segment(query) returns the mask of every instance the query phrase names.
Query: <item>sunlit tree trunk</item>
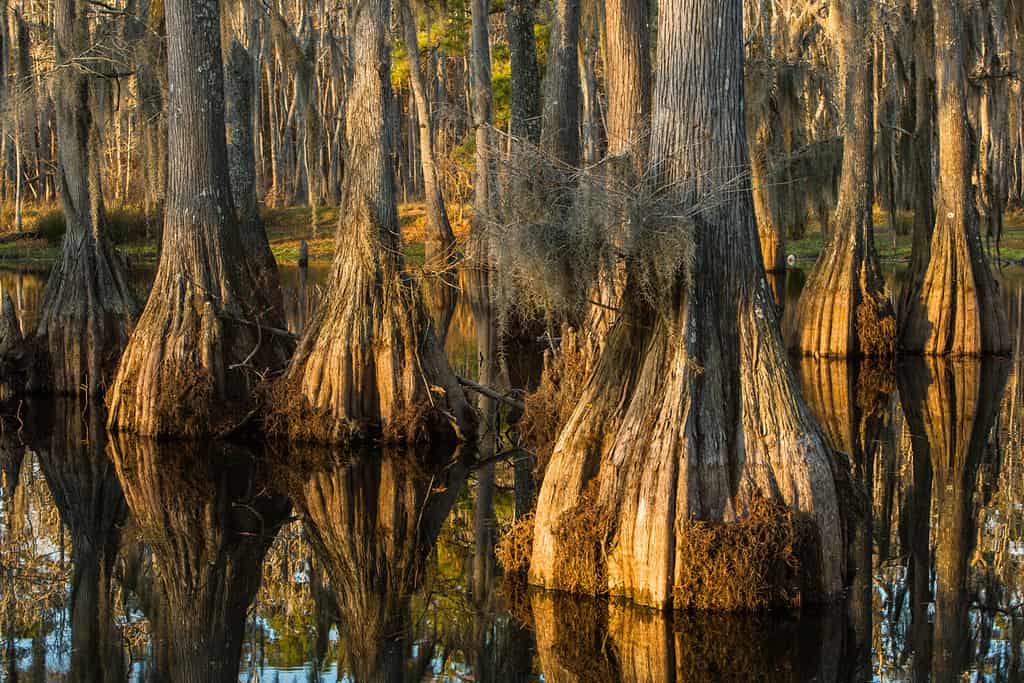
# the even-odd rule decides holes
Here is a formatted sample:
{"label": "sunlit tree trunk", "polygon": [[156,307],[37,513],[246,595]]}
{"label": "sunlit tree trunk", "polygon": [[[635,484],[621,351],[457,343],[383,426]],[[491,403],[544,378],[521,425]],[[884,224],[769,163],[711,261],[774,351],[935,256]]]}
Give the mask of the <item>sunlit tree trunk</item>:
{"label": "sunlit tree trunk", "polygon": [[[166,7],[169,92],[169,173],[161,260],[151,293],[107,396],[110,427],[150,436],[201,437],[225,428],[233,413],[245,414],[250,410],[252,389],[264,372],[285,366],[291,346],[290,339],[268,331],[285,325],[269,294],[255,278],[252,257],[245,252],[231,194],[225,133],[223,70],[220,41],[219,3],[215,0],[167,0]],[[197,35],[207,36],[207,40],[195,41]]]}
{"label": "sunlit tree trunk", "polygon": [[386,34],[391,8],[390,0],[370,0],[352,5],[353,60],[355,65],[346,113],[346,173],[333,265],[324,299],[306,330],[279,391],[282,398],[276,409],[283,415],[282,429],[294,438],[325,442],[338,442],[383,430],[386,439],[471,436],[474,419],[463,393],[430,326],[419,292],[405,282],[393,174],[388,112],[392,96],[390,84],[390,49]]}
{"label": "sunlit tree trunk", "polygon": [[33,389],[51,389],[60,395],[84,391],[93,395],[103,392],[111,380],[138,310],[125,263],[107,236],[100,174],[101,134],[93,114],[90,92],[93,80],[72,63],[93,47],[86,3],[81,0],[58,0],[55,6],[54,45],[59,68],[53,93],[59,146],[58,188],[66,224],[61,254],[49,277],[35,337],[45,352],[47,366],[35,380]]}
{"label": "sunlit tree trunk", "polygon": [[914,284],[913,294],[907,297],[906,319],[901,331],[900,346],[908,351],[930,355],[972,355],[1007,352],[1010,347],[1010,338],[996,283],[982,247],[973,197],[970,143],[971,137],[966,105],[965,22],[962,0],[934,0],[935,69],[939,149],[938,183],[935,199],[935,225],[931,239],[928,265],[920,285]]}
{"label": "sunlit tree trunk", "polygon": [[[765,497],[785,503],[813,521],[822,542],[817,556],[806,558],[817,586],[811,591],[834,596],[842,585],[845,552],[832,455],[801,397],[782,344],[772,296],[765,282],[749,190],[734,187],[738,170],[748,167],[744,107],[740,1],[670,0],[660,10],[650,165],[666,198],[697,214],[692,229],[693,263],[660,298],[661,305],[650,306],[630,272],[623,297],[624,305],[576,408],[559,434],[538,501],[530,582],[552,588],[584,590],[560,570],[559,558],[578,551],[559,530],[565,513],[578,514],[584,508],[615,530],[613,537],[592,539],[602,548],[590,579],[604,578],[599,590],[659,608],[673,606],[679,525],[689,518],[727,522],[745,516],[754,498]],[[659,228],[690,231],[682,221]]]}
{"label": "sunlit tree trunk", "polygon": [[875,248],[872,211],[874,206],[873,101],[873,53],[867,40],[870,12],[867,0],[844,0],[830,5],[830,21],[837,42],[845,97],[843,156],[839,201],[825,245],[812,270],[797,306],[790,342],[793,349],[805,355],[835,357],[893,355],[895,347],[895,317],[886,293]]}

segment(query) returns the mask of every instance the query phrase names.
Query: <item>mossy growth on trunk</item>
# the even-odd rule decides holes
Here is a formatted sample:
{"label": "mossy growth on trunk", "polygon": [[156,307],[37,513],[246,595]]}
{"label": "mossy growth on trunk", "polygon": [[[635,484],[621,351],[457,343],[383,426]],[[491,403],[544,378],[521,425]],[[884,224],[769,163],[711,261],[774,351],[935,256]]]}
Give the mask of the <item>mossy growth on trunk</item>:
{"label": "mossy growth on trunk", "polygon": [[358,4],[353,20],[355,70],[346,109],[345,132],[348,155],[334,260],[324,299],[303,335],[288,370],[277,389],[269,425],[271,431],[293,440],[334,443],[379,436],[389,441],[472,438],[476,426],[473,413],[433,331],[418,289],[403,272],[403,259],[393,176],[388,112],[392,95],[389,77],[390,49],[385,33],[390,19],[391,0],[374,0]]}

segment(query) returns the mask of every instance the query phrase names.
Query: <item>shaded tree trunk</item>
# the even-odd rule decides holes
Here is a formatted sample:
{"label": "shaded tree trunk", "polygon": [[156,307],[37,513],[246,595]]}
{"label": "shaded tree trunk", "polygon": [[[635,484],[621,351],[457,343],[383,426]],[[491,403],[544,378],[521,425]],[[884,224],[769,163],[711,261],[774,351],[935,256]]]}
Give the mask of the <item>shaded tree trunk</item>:
{"label": "shaded tree trunk", "polygon": [[44,349],[47,366],[33,382],[35,390],[51,389],[58,394],[71,394],[83,390],[93,395],[104,392],[112,378],[139,309],[124,262],[107,237],[100,173],[101,148],[99,127],[102,115],[94,116],[92,79],[71,63],[93,48],[90,28],[84,0],[58,0],[55,6],[55,53],[60,67],[53,90],[59,146],[58,188],[66,224],[61,254],[49,277],[36,333],[39,346]]}
{"label": "shaded tree trunk", "polygon": [[900,346],[908,351],[930,355],[972,355],[1007,352],[1010,348],[1010,337],[996,282],[982,248],[973,196],[971,138],[966,104],[965,33],[964,8],[960,0],[934,0],[935,69],[939,147],[938,184],[935,199],[936,222],[932,234],[927,268],[920,284],[912,282],[913,293],[907,297],[906,319],[901,330]]}
{"label": "shaded tree trunk", "polygon": [[534,31],[535,17],[533,0],[508,0],[505,4],[506,27],[509,44],[511,77],[510,82],[511,91],[510,98],[511,116],[510,131],[513,138],[520,138],[534,144],[539,141],[541,126],[540,77],[537,63],[536,42]]}
{"label": "shaded tree trunk", "polygon": [[[169,93],[169,173],[161,258],[151,293],[107,396],[110,427],[149,436],[201,437],[223,429],[234,413],[245,414],[250,410],[252,389],[263,372],[283,367],[291,349],[290,340],[264,331],[264,327],[282,329],[283,321],[270,296],[255,279],[251,256],[245,253],[231,195],[225,134],[223,68],[221,59],[219,9],[216,0],[169,0],[166,5]],[[209,40],[195,41],[197,35],[209,36]]]}
{"label": "shaded tree trunk", "polygon": [[423,179],[427,221],[425,241],[425,265],[429,270],[447,271],[454,254],[455,239],[449,220],[447,210],[437,174],[433,148],[434,132],[432,113],[428,102],[427,91],[421,68],[416,22],[409,0],[399,0],[401,4],[404,39],[408,56],[411,88],[419,124],[418,139]]}
{"label": "shaded tree trunk", "polygon": [[228,163],[233,201],[235,207],[243,249],[253,270],[252,278],[274,308],[274,314],[283,318],[283,310],[277,264],[270,247],[257,202],[256,177],[253,124],[254,66],[248,51],[237,41],[232,41],[225,67],[225,117]]}
{"label": "shaded tree trunk", "polygon": [[[805,515],[819,532],[820,548],[806,560],[816,583],[809,592],[833,596],[841,589],[845,555],[833,457],[801,397],[783,347],[773,301],[760,263],[750,192],[732,188],[737,169],[748,167],[742,70],[741,1],[671,0],[660,10],[650,166],[666,200],[679,204],[679,215],[695,215],[693,264],[682,272],[655,307],[647,303],[632,272],[627,272],[624,305],[574,412],[559,433],[538,502],[530,582],[552,588],[605,592],[658,608],[672,607],[678,577],[679,526],[690,518],[728,522],[744,516],[758,496],[780,501]],[[594,529],[590,586],[578,584],[560,559],[587,551],[565,533],[565,520],[585,511],[616,531],[608,538]],[[692,230],[683,221],[659,229]],[[734,193],[730,202],[717,201],[723,192]]]}
{"label": "shaded tree trunk", "polygon": [[932,0],[918,0],[914,21],[914,100],[915,126],[913,134],[914,195],[911,260],[905,284],[901,289],[897,308],[898,322],[898,338],[903,339],[907,333],[907,326],[911,319],[909,313],[914,307],[914,300],[920,290],[930,259],[931,240],[935,222],[935,213],[933,183],[933,162],[935,102],[935,61],[934,22]]}
{"label": "shaded tree trunk", "polygon": [[335,443],[380,430],[390,439],[467,436],[473,432],[473,417],[464,395],[432,330],[419,293],[404,280],[402,246],[399,232],[387,115],[392,97],[390,85],[390,51],[386,34],[391,8],[390,0],[372,0],[355,5],[351,19],[355,68],[346,111],[346,176],[333,264],[324,299],[305,332],[284,380],[278,429],[294,438]]}
{"label": "shaded tree trunk", "polygon": [[577,48],[579,40],[581,7],[580,0],[556,0],[553,7],[546,72],[543,85],[543,98],[541,148],[554,159],[570,167],[578,167],[581,159],[580,124],[580,104],[581,90]]}
{"label": "shaded tree trunk", "polygon": [[874,206],[873,101],[873,53],[867,41],[870,12],[867,0],[845,0],[830,6],[830,18],[838,44],[845,97],[843,159],[839,201],[825,246],[809,276],[794,316],[790,344],[795,351],[814,356],[838,357],[892,355],[895,349],[895,316],[886,294],[875,248],[872,210]]}

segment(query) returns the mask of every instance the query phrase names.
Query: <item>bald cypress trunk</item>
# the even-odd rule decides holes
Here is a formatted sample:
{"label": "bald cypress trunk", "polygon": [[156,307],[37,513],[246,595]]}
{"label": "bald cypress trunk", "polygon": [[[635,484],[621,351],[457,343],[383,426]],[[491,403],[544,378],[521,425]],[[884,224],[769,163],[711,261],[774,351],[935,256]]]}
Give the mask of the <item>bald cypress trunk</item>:
{"label": "bald cypress trunk", "polygon": [[901,328],[900,346],[908,351],[930,355],[972,355],[1007,352],[1010,348],[1010,337],[996,282],[982,247],[973,195],[971,137],[966,105],[965,22],[963,0],[934,0],[935,70],[939,148],[938,185],[935,197],[935,226],[931,237],[928,265],[920,282],[912,282],[913,291],[906,299],[905,321]]}
{"label": "bald cypress trunk", "polygon": [[[742,71],[741,1],[671,0],[660,10],[650,166],[666,201],[677,202],[679,211],[696,213],[692,227],[678,219],[659,228],[691,232],[694,250],[692,266],[679,276],[657,306],[648,303],[633,272],[628,272],[620,318],[612,330],[577,406],[558,436],[538,502],[530,582],[552,588],[606,592],[659,608],[671,607],[680,577],[680,529],[689,518],[729,522],[745,516],[759,496],[779,501],[803,514],[817,530],[821,545],[806,558],[813,581],[809,592],[833,596],[841,589],[845,554],[832,455],[801,397],[782,344],[774,304],[761,267],[750,192],[732,188],[737,169],[748,168]],[[587,513],[615,531],[605,538],[596,530],[593,576],[569,575],[561,558],[586,550],[565,533],[565,519]]]}
{"label": "bald cypress trunk", "polygon": [[427,90],[421,69],[416,20],[408,0],[401,0],[403,35],[409,61],[410,83],[419,126],[418,134],[427,219],[425,242],[425,264],[428,269],[442,271],[448,269],[450,259],[454,259],[455,238],[450,224],[446,206],[437,174],[433,145],[434,135],[433,115],[428,102]]}
{"label": "bald cypress trunk", "polygon": [[[290,350],[290,340],[264,330],[285,327],[280,311],[273,303],[273,296],[254,276],[253,257],[246,253],[231,194],[225,132],[223,70],[220,41],[219,3],[214,0],[167,0],[166,7],[169,92],[169,172],[161,259],[150,297],[125,352],[112,387],[107,394],[110,427],[149,436],[203,437],[231,425],[233,412],[244,415],[251,409],[251,393],[262,373],[285,366]],[[208,40],[195,41],[197,35],[207,36]]]}
{"label": "bald cypress trunk", "polygon": [[[97,395],[108,388],[139,309],[128,278],[127,267],[107,237],[100,171],[101,146],[99,122],[93,113],[90,93],[94,80],[82,69],[66,66],[58,70],[53,92],[59,148],[58,186],[66,227],[60,256],[48,280],[35,337],[44,352],[47,365],[33,383],[36,390],[51,389],[60,395],[84,391]],[[59,64],[66,64],[93,48],[86,3],[81,0],[58,0],[54,12],[55,53]]]}
{"label": "bald cypress trunk", "polygon": [[914,102],[915,124],[913,139],[914,218],[912,232],[911,261],[906,281],[901,290],[897,310],[899,339],[904,337],[915,298],[921,287],[930,260],[931,238],[935,223],[934,195],[932,178],[933,174],[934,123],[935,113],[935,50],[932,0],[918,0],[913,26],[914,34]]}
{"label": "bald cypress trunk", "polygon": [[228,161],[231,189],[244,253],[248,255],[253,278],[275,308],[275,315],[284,316],[276,261],[270,247],[257,202],[256,177],[253,124],[254,66],[248,51],[237,41],[232,41],[225,66],[225,118]]}
{"label": "bald cypress trunk", "polygon": [[541,140],[541,148],[555,160],[570,167],[579,166],[581,159],[580,122],[580,104],[581,90],[577,46],[579,41],[581,5],[579,0],[556,0],[553,4],[547,66],[543,86],[543,106]]}
{"label": "bald cypress trunk", "polygon": [[307,327],[280,390],[278,430],[294,438],[324,442],[338,442],[383,431],[386,438],[398,440],[469,435],[474,420],[463,393],[432,330],[419,293],[403,276],[403,254],[398,222],[388,123],[392,96],[390,85],[390,50],[386,34],[391,8],[390,0],[371,0],[354,4],[352,22],[354,72],[346,110],[346,174],[332,270],[323,301]]}
{"label": "bald cypress trunk", "polygon": [[[640,181],[646,167],[650,130],[652,76],[650,58],[650,14],[647,0],[612,0],[605,5],[604,28],[604,63],[606,75],[608,158],[623,160],[607,166],[608,182],[614,191],[630,190]],[[584,348],[588,363],[597,354],[616,316],[624,283],[624,272],[617,255],[613,253],[603,257],[598,274],[598,281],[590,297],[585,327],[588,332]],[[630,237],[626,233],[627,216],[610,216],[610,221],[615,231],[612,242],[618,250]]]}
{"label": "bald cypress trunk", "polygon": [[872,212],[874,204],[873,99],[873,53],[866,40],[870,21],[869,3],[865,0],[845,0],[830,6],[830,19],[837,37],[845,96],[843,160],[839,200],[826,243],[808,278],[794,317],[790,344],[794,350],[807,355],[837,357],[892,355],[895,349],[895,316],[886,293],[875,250]]}
{"label": "bald cypress trunk", "polygon": [[506,27],[509,43],[511,77],[510,81],[511,91],[510,99],[511,111],[511,135],[515,138],[521,138],[535,144],[539,141],[541,108],[540,97],[540,77],[537,63],[536,38],[534,33],[535,17],[533,0],[508,0],[505,4]]}

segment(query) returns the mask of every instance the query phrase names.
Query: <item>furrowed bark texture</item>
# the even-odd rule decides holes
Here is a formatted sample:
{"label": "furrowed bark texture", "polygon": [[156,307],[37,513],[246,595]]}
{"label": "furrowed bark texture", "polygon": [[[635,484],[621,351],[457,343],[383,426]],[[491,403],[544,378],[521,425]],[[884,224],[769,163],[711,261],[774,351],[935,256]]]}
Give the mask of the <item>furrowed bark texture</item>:
{"label": "furrowed bark texture", "polygon": [[169,85],[169,172],[161,259],[151,294],[108,393],[109,427],[149,436],[199,437],[219,431],[233,412],[245,414],[250,408],[252,390],[264,372],[285,366],[292,342],[268,332],[263,327],[284,328],[282,316],[271,295],[254,277],[253,257],[245,252],[231,195],[225,134],[223,73],[218,4],[215,0],[167,0],[166,5]]}
{"label": "furrowed bark texture", "polygon": [[543,85],[543,106],[541,140],[541,148],[555,160],[571,168],[580,165],[581,150],[580,133],[580,102],[581,92],[577,45],[579,41],[581,5],[579,0],[556,0],[553,7],[547,67]]}
{"label": "furrowed bark texture", "polygon": [[104,392],[112,378],[138,312],[138,304],[130,284],[125,263],[105,234],[105,217],[99,167],[102,151],[99,126],[93,115],[91,91],[94,80],[71,62],[92,48],[86,3],[81,0],[59,0],[54,7],[55,54],[60,65],[53,89],[59,147],[58,189],[66,225],[61,252],[48,280],[35,337],[44,353],[45,370],[33,382],[33,389],[68,394],[84,391],[94,395]]}
{"label": "furrowed bark texture", "polygon": [[743,101],[741,1],[671,0],[659,12],[657,71],[652,128],[651,160],[661,187],[669,187],[674,201],[696,208],[694,262],[659,308],[650,308],[627,279],[624,310],[611,332],[577,408],[559,434],[539,498],[530,579],[535,585],[574,590],[573,578],[560,571],[562,557],[579,550],[567,544],[562,515],[574,516],[583,498],[590,513],[608,522],[614,533],[594,540],[604,547],[603,586],[597,590],[659,608],[672,607],[677,565],[677,529],[689,518],[729,522],[745,515],[756,496],[781,501],[811,519],[818,533],[818,556],[805,558],[817,580],[808,592],[831,597],[841,589],[845,554],[833,456],[800,395],[781,340],[773,302],[760,261],[750,193],[731,188],[738,170],[748,167]]}
{"label": "furrowed bark texture", "polygon": [[839,200],[825,247],[811,272],[798,304],[789,338],[792,349],[806,355],[836,357],[867,355],[893,355],[895,344],[895,316],[886,294],[873,239],[874,171],[873,130],[874,108],[872,82],[873,58],[866,39],[870,18],[867,0],[844,0],[830,6],[830,22],[838,41],[845,96],[845,130]]}
{"label": "furrowed bark texture", "polygon": [[432,270],[444,271],[448,269],[450,259],[454,258],[455,237],[450,224],[446,206],[437,174],[433,144],[434,139],[433,120],[421,67],[415,15],[411,9],[409,0],[399,0],[401,4],[404,35],[408,57],[411,88],[419,126],[418,134],[427,219],[425,242],[425,266]]}
{"label": "furrowed bark texture", "polygon": [[170,445],[125,434],[114,435],[109,449],[129,507],[143,537],[148,541],[156,565],[159,619],[153,636],[159,650],[166,653],[158,662],[160,679],[180,683],[225,683],[237,681],[247,612],[259,588],[264,557],[290,510],[290,503],[281,495],[268,492],[270,487],[248,451],[227,444],[211,447],[192,442]]}
{"label": "furrowed bark texture", "polygon": [[257,203],[256,172],[253,127],[254,68],[252,59],[248,52],[237,40],[232,40],[225,68],[225,120],[228,162],[232,195],[238,221],[243,250],[249,257],[253,272],[252,276],[258,286],[275,308],[275,314],[283,317],[283,307],[276,261],[272,253]]}
{"label": "furrowed bark texture", "polygon": [[906,281],[901,290],[897,308],[898,322],[898,338],[903,339],[915,298],[923,283],[930,259],[931,238],[935,224],[935,213],[932,174],[934,138],[935,98],[935,54],[933,9],[931,0],[918,0],[914,21],[914,52],[915,68],[914,97],[915,127],[913,137],[914,220],[912,230],[911,261]]}
{"label": "furrowed bark texture", "polygon": [[509,0],[505,5],[506,26],[509,42],[511,79],[510,80],[511,94],[510,98],[511,110],[511,135],[515,138],[522,138],[534,144],[539,141],[541,127],[540,78],[537,60],[537,49],[534,28],[535,21],[534,4],[531,0]]}
{"label": "furrowed bark texture", "polygon": [[[604,31],[606,84],[607,90],[607,119],[608,157],[623,157],[606,167],[610,184],[621,192],[635,186],[646,168],[650,129],[652,77],[650,58],[650,13],[646,0],[612,0],[605,5]],[[624,269],[612,253],[601,261],[597,283],[591,294],[585,324],[586,362],[591,363],[601,348],[618,310],[625,278]],[[615,233],[613,243],[619,248],[626,239],[626,216],[610,216]]]}
{"label": "furrowed bark texture", "polygon": [[391,53],[385,36],[390,14],[390,0],[371,0],[359,3],[352,18],[354,71],[346,114],[346,174],[334,260],[325,298],[306,330],[283,382],[281,412],[290,438],[321,442],[339,442],[382,429],[388,438],[399,439],[435,436],[468,436],[473,430],[473,415],[432,329],[418,290],[402,275],[403,261],[397,214],[387,113],[391,96],[389,74]]}
{"label": "furrowed bark texture", "polygon": [[934,0],[935,71],[939,150],[938,183],[935,198],[935,225],[932,234],[927,268],[920,283],[912,283],[914,290],[907,298],[907,308],[899,342],[902,348],[913,353],[960,356],[1007,352],[1011,348],[1009,330],[996,283],[981,243],[972,189],[971,133],[966,104],[967,75],[965,68],[965,15],[961,0]]}

